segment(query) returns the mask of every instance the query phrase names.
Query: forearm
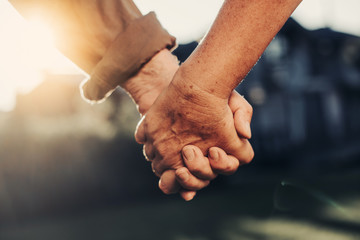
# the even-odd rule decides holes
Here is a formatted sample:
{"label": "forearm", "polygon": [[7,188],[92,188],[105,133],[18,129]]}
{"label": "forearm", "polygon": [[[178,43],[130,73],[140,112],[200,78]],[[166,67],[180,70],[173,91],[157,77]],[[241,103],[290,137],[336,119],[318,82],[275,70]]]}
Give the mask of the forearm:
{"label": "forearm", "polygon": [[233,89],[238,85],[251,69],[276,34],[281,28],[294,10],[300,4],[301,0],[226,0],[213,25],[207,35],[192,55],[180,68],[181,78],[187,81],[186,85],[194,84],[201,88],[222,98],[228,99]]}
{"label": "forearm", "polygon": [[[9,0],[24,17],[29,18],[33,16],[47,23],[54,33],[55,44],[61,52],[91,76],[90,80],[84,84],[83,95],[90,100],[99,100],[110,93],[120,84],[124,83],[137,74],[143,65],[162,49],[171,48],[175,45],[175,38],[171,36],[163,29],[153,13],[143,16],[132,0],[54,0],[50,1],[36,0]],[[126,89],[130,94],[132,89]]]}

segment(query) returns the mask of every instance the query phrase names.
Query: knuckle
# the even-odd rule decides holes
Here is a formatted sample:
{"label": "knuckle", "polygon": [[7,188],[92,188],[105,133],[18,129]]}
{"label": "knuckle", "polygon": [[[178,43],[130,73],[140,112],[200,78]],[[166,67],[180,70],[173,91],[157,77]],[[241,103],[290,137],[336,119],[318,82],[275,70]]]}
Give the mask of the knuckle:
{"label": "knuckle", "polygon": [[210,181],[206,181],[202,187],[203,188],[207,187],[210,183]]}
{"label": "knuckle", "polygon": [[177,171],[177,178],[182,187],[188,190],[199,190],[203,188],[209,184],[211,182],[208,180],[204,180],[198,179],[194,176],[186,174],[183,174],[186,172],[182,171]]}
{"label": "knuckle", "polygon": [[235,161],[228,162],[223,170],[225,173],[230,175],[235,173],[239,167],[239,161],[235,160],[237,161],[233,160]]}
{"label": "knuckle", "polygon": [[210,181],[204,181],[200,182],[196,181],[187,181],[184,186],[187,188],[191,190],[195,190],[196,191],[201,189],[209,185]]}
{"label": "knuckle", "polygon": [[198,176],[198,177],[203,179],[206,180],[212,180],[216,178],[217,176],[215,173],[211,172],[207,172],[205,173],[204,173]]}
{"label": "knuckle", "polygon": [[188,166],[189,171],[194,175],[196,175],[196,176],[204,174],[204,172],[202,168],[198,165],[191,165],[193,166]]}
{"label": "knuckle", "polygon": [[212,180],[217,177],[216,176],[212,171],[200,171],[197,173],[193,173],[194,176],[195,174],[195,176],[204,180]]}
{"label": "knuckle", "polygon": [[169,151],[168,152],[168,147],[164,144],[157,144],[155,147],[156,150],[158,154],[162,157],[166,156],[166,155]]}
{"label": "knuckle", "polygon": [[211,164],[211,169],[212,167],[213,171],[218,172],[222,172],[224,167],[221,163],[216,161],[217,162],[212,161]]}
{"label": "knuckle", "polygon": [[193,187],[193,185],[194,185],[192,180],[190,179],[183,179],[179,180],[181,181],[183,187],[187,188],[189,189]]}
{"label": "knuckle", "polygon": [[196,184],[194,184],[193,189],[194,190],[199,190],[204,188],[208,186],[210,182],[211,181],[203,181],[205,182],[200,182]]}

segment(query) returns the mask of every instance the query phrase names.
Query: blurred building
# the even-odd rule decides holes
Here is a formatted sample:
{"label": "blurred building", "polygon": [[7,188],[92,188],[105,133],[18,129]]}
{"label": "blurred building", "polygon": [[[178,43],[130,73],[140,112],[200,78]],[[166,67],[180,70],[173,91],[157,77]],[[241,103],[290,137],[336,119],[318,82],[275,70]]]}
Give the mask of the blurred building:
{"label": "blurred building", "polygon": [[262,57],[243,83],[239,85],[238,89],[254,107],[254,114],[252,124],[253,137],[252,142],[256,155],[255,164],[291,166],[297,169],[307,168],[308,171],[320,168],[325,169],[333,167],[347,166],[358,163],[360,158],[360,38],[326,29],[311,31],[306,30],[295,21],[290,19],[269,46]]}
{"label": "blurred building", "polygon": [[140,116],[130,98],[123,92],[117,91],[104,103],[92,105],[84,101],[80,96],[79,85],[84,76],[80,75],[54,75],[48,74],[43,83],[29,93],[18,95],[16,108],[10,113],[0,113],[0,220],[17,220],[30,216],[37,216],[57,212],[78,210],[101,203],[110,203],[116,201],[125,201],[128,197],[133,198],[137,194],[153,193],[156,189],[156,181],[146,181],[147,178],[155,180],[150,167],[143,158],[141,148],[133,139],[133,133]]}

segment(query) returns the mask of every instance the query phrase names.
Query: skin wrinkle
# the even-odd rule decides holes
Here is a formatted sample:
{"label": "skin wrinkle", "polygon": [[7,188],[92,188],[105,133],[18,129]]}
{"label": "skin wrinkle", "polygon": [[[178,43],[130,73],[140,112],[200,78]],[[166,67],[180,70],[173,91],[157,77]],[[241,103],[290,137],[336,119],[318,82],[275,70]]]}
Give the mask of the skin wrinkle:
{"label": "skin wrinkle", "polygon": [[[207,92],[208,93],[212,95],[212,97],[220,97],[222,96],[215,95],[215,89],[219,89],[220,87],[220,89],[225,85],[223,84],[222,84],[217,81],[216,81],[214,86],[216,87],[211,89],[212,90],[207,90],[206,88],[204,89],[200,88],[202,87],[196,83],[192,83],[194,84],[198,87],[197,88]],[[210,71],[206,71],[204,72],[210,75],[210,77],[214,78],[218,78],[218,76]],[[226,97],[222,98],[224,99],[228,99],[230,97],[228,96]],[[218,86],[223,86],[221,87]]]}
{"label": "skin wrinkle", "polygon": [[[210,103],[208,101],[209,98],[213,98],[214,96],[208,92],[196,89],[192,89],[192,93],[188,94],[186,93],[182,93],[183,90],[176,87],[178,96],[176,96],[178,100],[179,105],[183,106],[183,108],[188,108],[189,104],[192,105],[192,106],[189,112],[188,110],[186,116],[190,116],[185,119],[189,121],[198,122],[198,118],[205,116],[205,117],[212,113],[212,107]],[[217,123],[216,119],[212,119],[211,123],[208,123],[208,121],[204,121],[203,124],[207,125],[209,124],[213,125]],[[225,105],[223,111],[229,106]],[[196,111],[196,117],[193,116]],[[186,88],[185,86],[184,89]],[[205,97],[204,95],[205,92]],[[220,100],[223,101],[225,100]]]}
{"label": "skin wrinkle", "polygon": [[168,118],[169,118],[171,122],[170,121],[170,125],[174,125],[176,120],[175,119],[175,111],[168,111],[166,114]]}
{"label": "skin wrinkle", "polygon": [[[173,133],[175,138],[179,141],[180,145],[184,146],[190,144],[194,145],[194,141],[195,140],[189,140],[189,136],[193,136],[193,130],[190,130],[195,128],[198,126],[193,122],[189,122],[188,127],[181,126],[184,118],[182,114],[178,114],[178,118],[174,118],[172,123],[170,127],[171,132]],[[201,126],[201,130],[204,131],[199,135],[199,139],[196,139],[195,141],[204,141],[208,139],[212,136],[213,132],[212,133],[211,128],[205,129],[205,126]],[[181,128],[181,131],[177,130]],[[186,139],[187,140],[182,140],[182,139]]]}
{"label": "skin wrinkle", "polygon": [[[191,78],[188,78],[187,75],[186,68],[185,71],[176,72],[184,79],[189,79],[189,81],[185,83],[184,83],[182,88],[179,88],[179,92],[181,92],[181,90],[185,90],[189,88],[192,90],[196,91],[206,92],[211,95],[208,96],[210,97],[215,97],[220,98],[224,100],[226,99],[227,100],[228,98],[220,96],[215,95],[215,94],[207,89],[204,89],[199,85],[195,82],[191,82]],[[205,79],[210,77],[216,79],[219,79],[219,76],[218,76],[207,69],[202,69],[204,70],[202,74]],[[216,82],[215,86],[217,87],[215,88],[219,88],[219,85],[223,85]],[[206,77],[206,74],[210,75],[209,76],[209,77]],[[200,61],[197,62],[200,63]],[[198,95],[200,94],[195,94]]]}
{"label": "skin wrinkle", "polygon": [[[172,126],[176,127],[180,129],[185,129],[184,131],[188,131],[186,129],[191,129],[198,128],[198,123],[200,118],[207,118],[208,114],[207,115],[207,111],[202,111],[201,112],[202,108],[198,109],[195,109],[196,113],[195,117],[194,114],[184,114],[178,113],[177,116],[172,115],[174,121],[171,122]],[[206,128],[211,129],[213,126],[218,124],[217,120],[215,118],[214,120],[215,122],[204,121],[204,124],[203,124],[200,129],[205,130]],[[187,122],[187,126],[182,125],[185,122]],[[218,120],[221,121],[221,119]]]}
{"label": "skin wrinkle", "polygon": [[[178,69],[178,62],[177,58],[172,55],[168,49],[162,50],[153,57],[152,60],[145,64],[137,74],[137,75],[127,81],[120,86],[122,87],[131,90],[131,94],[129,94],[137,105],[140,113],[145,114],[160,93],[167,87],[170,82],[172,77]],[[147,81],[147,79],[152,79],[152,81]]]}
{"label": "skin wrinkle", "polygon": [[[193,129],[199,128],[197,124],[198,118],[195,116],[187,116],[187,114],[177,114],[176,115],[174,111],[170,111],[165,114],[169,117],[171,124],[170,128],[172,129],[170,135],[165,136],[154,136],[155,140],[156,138],[161,137],[161,140],[153,143],[157,149],[159,147],[160,156],[155,159],[154,167],[157,171],[158,175],[165,169],[164,165],[174,169],[178,166],[183,166],[184,164],[180,158],[181,163],[176,164],[175,168],[171,163],[162,163],[164,155],[163,154],[167,152],[168,146],[167,142],[171,142],[181,147],[181,148],[188,144],[195,144],[200,147],[201,151],[205,154],[207,153],[208,149],[200,146],[205,146],[209,145],[216,146],[223,146],[228,147],[230,143],[223,142],[215,141],[206,141],[211,138],[214,133],[213,129],[214,125],[208,122],[208,128],[203,125],[200,128],[201,130],[197,137],[194,140]],[[172,159],[171,162],[175,162],[179,159],[176,155],[178,154],[171,154],[171,158],[168,154],[167,158]],[[186,119],[187,120],[193,119],[193,123],[188,121],[187,127],[183,126],[181,122]],[[187,100],[183,100],[181,106],[187,106],[188,102]],[[227,127],[226,122],[222,122],[220,126]],[[208,116],[202,113],[199,115]],[[180,153],[181,149],[176,153]],[[185,112],[186,113],[190,113],[189,111]],[[165,147],[160,145],[164,144]],[[180,132],[179,129],[183,129]],[[186,118],[190,117],[190,119]]]}
{"label": "skin wrinkle", "polygon": [[[196,144],[200,143],[204,144],[208,144],[207,139],[210,139],[213,133],[212,126],[209,127],[201,126],[201,132],[198,137],[194,138],[192,129],[197,128],[196,121],[192,122],[190,121],[187,127],[181,125],[185,117],[187,119],[186,115],[180,113],[176,114],[172,111],[169,111],[165,114],[170,121],[170,129],[171,135],[165,136],[158,136],[153,138],[158,140],[153,142],[156,148],[160,148],[164,143],[174,141],[178,145],[182,147],[189,144]],[[162,152],[166,152],[166,150],[159,150],[159,154],[161,158],[163,156]],[[204,149],[201,151],[205,151]],[[181,131],[178,130],[181,129]]]}

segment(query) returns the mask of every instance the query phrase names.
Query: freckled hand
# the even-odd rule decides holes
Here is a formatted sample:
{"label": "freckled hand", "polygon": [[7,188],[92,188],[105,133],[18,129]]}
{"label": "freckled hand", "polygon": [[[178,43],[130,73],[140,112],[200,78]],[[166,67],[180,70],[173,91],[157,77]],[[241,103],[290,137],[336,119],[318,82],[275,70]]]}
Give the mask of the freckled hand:
{"label": "freckled hand", "polygon": [[[239,138],[235,128],[234,116],[229,106],[229,100],[220,98],[200,89],[195,85],[186,85],[181,80],[177,81],[178,75],[163,93],[158,98],[143,119],[137,130],[136,137],[137,141],[145,144],[145,152],[151,162],[155,174],[163,178],[162,174],[167,170],[175,170],[185,166],[180,154],[183,147],[190,144],[197,145],[205,155],[210,147],[216,146],[223,149],[227,153],[233,155],[244,163],[249,162],[252,158],[253,152],[248,140]],[[168,193],[169,186],[159,186],[166,193]]]}

